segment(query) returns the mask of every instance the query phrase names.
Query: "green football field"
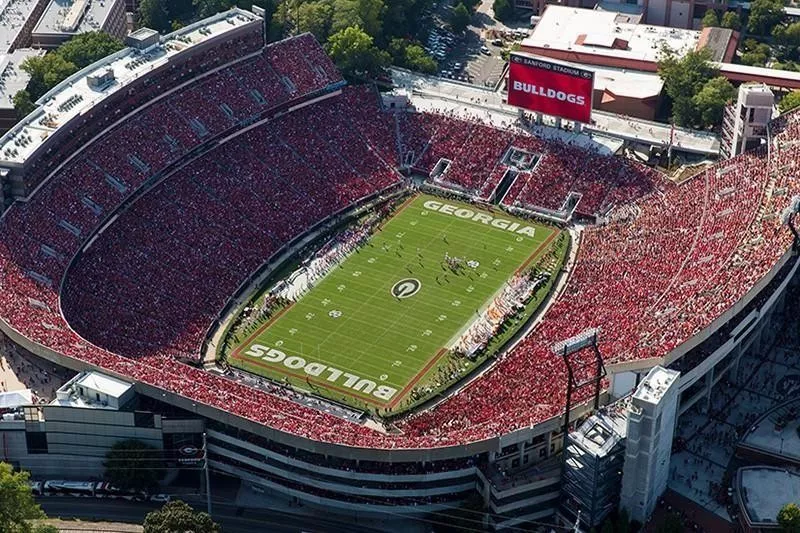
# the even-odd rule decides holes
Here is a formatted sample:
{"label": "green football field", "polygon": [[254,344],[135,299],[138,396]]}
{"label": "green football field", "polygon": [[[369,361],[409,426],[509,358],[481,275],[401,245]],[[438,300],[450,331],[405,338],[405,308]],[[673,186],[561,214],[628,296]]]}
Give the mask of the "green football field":
{"label": "green football field", "polygon": [[[422,194],[408,199],[362,248],[345,259],[296,302],[268,320],[232,351],[228,359],[231,365],[314,392],[347,404],[376,411],[394,408],[446,354],[449,347],[501,289],[508,278],[547,252],[559,230],[512,217],[502,212],[489,213],[473,206]],[[445,255],[462,259],[465,266],[456,273],[446,266]]]}

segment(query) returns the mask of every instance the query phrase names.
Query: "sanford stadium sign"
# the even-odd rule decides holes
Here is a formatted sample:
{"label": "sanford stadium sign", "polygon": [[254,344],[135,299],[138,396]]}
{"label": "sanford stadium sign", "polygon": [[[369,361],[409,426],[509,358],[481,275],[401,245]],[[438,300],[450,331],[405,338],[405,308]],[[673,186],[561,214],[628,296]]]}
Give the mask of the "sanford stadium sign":
{"label": "sanford stadium sign", "polygon": [[518,54],[512,54],[509,69],[508,104],[529,110],[588,124],[591,120],[592,100],[594,73],[590,71],[576,68],[566,65]]}

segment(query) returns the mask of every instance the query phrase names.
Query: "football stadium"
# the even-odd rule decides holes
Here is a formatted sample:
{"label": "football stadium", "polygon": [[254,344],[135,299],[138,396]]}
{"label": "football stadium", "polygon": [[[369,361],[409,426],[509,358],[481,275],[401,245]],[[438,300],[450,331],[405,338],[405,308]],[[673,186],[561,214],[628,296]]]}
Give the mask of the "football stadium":
{"label": "football stadium", "polygon": [[[705,396],[738,357],[771,338],[767,325],[794,283],[798,244],[792,227],[800,192],[800,113],[784,115],[770,123],[767,144],[704,167],[678,183],[639,161],[601,151],[588,136],[577,143],[510,117],[503,126],[482,119],[388,104],[374,85],[348,85],[309,33],[266,45],[263,19],[236,8],[165,35],[134,32],[124,49],[73,75],[40,99],[35,110],[0,139],[0,166],[9,178],[0,233],[0,329],[20,348],[75,371],[94,370],[132,384],[143,405],[175,419],[200,418],[205,426],[211,469],[332,512],[416,517],[458,505],[478,494],[490,510],[488,526],[502,529],[553,515],[560,502],[564,435],[582,418],[666,373],[675,378],[676,417]],[[518,479],[500,472],[529,467]]]}

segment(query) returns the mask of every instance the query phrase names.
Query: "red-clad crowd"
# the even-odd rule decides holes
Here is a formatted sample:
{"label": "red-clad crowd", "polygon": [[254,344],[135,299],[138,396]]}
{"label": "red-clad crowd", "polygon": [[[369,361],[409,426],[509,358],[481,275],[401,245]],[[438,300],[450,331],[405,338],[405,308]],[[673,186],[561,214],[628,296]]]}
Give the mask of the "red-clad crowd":
{"label": "red-clad crowd", "polygon": [[[85,150],[55,176],[28,203],[12,206],[0,224],[0,317],[25,337],[60,353],[257,422],[311,439],[364,447],[392,448],[448,446],[490,438],[562,414],[567,380],[563,361],[549,350],[552,344],[590,327],[602,327],[600,349],[607,363],[664,355],[715,320],[771,270],[792,241],[777,215],[800,190],[796,169],[800,156],[798,114],[778,121],[768,146],[721,163],[678,185],[638,165],[574,146],[440,115],[383,111],[375,94],[357,88],[298,109],[249,130],[182,166],[125,210],[76,261],[59,291],[69,260],[103,219],[154,175],[239,118],[292,98],[299,102],[339,77],[314,40],[305,36],[270,46],[262,54],[150,107]],[[385,434],[182,362],[196,357],[207,329],[234,290],[268,258],[318,222],[402,180],[394,168],[399,161],[428,170],[442,157],[453,161],[450,178],[468,190],[485,191],[502,178],[499,159],[511,145],[540,154],[539,163],[513,191],[510,201],[557,207],[566,192],[579,190],[587,212],[627,203],[622,215],[582,233],[575,263],[563,291],[532,335],[525,338],[481,377],[435,407],[395,422],[399,431]],[[577,401],[592,393],[579,389]]]}
{"label": "red-clad crowd", "polygon": [[321,220],[402,181],[396,170],[371,151],[363,136],[339,136],[339,129],[357,130],[349,121],[348,114],[356,100],[361,111],[379,112],[375,96],[354,90],[363,97],[357,101],[354,94],[302,109],[254,129],[224,144],[207,156],[191,162],[140,199],[113,224],[73,266],[61,294],[63,313],[75,331],[98,346],[126,356],[153,355],[164,352],[185,359],[197,359],[208,327],[240,284],[269,257]]}

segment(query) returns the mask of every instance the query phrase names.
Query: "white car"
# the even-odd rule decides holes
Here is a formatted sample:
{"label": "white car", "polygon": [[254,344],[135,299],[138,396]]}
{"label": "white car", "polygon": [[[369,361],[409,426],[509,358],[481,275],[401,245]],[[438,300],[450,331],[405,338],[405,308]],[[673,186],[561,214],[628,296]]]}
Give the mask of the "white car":
{"label": "white car", "polygon": [[491,51],[486,46],[482,46],[480,52],[486,55],[491,55]]}
{"label": "white car", "polygon": [[167,494],[155,494],[150,496],[150,501],[153,502],[163,502],[165,503],[170,501],[171,500],[171,496]]}

